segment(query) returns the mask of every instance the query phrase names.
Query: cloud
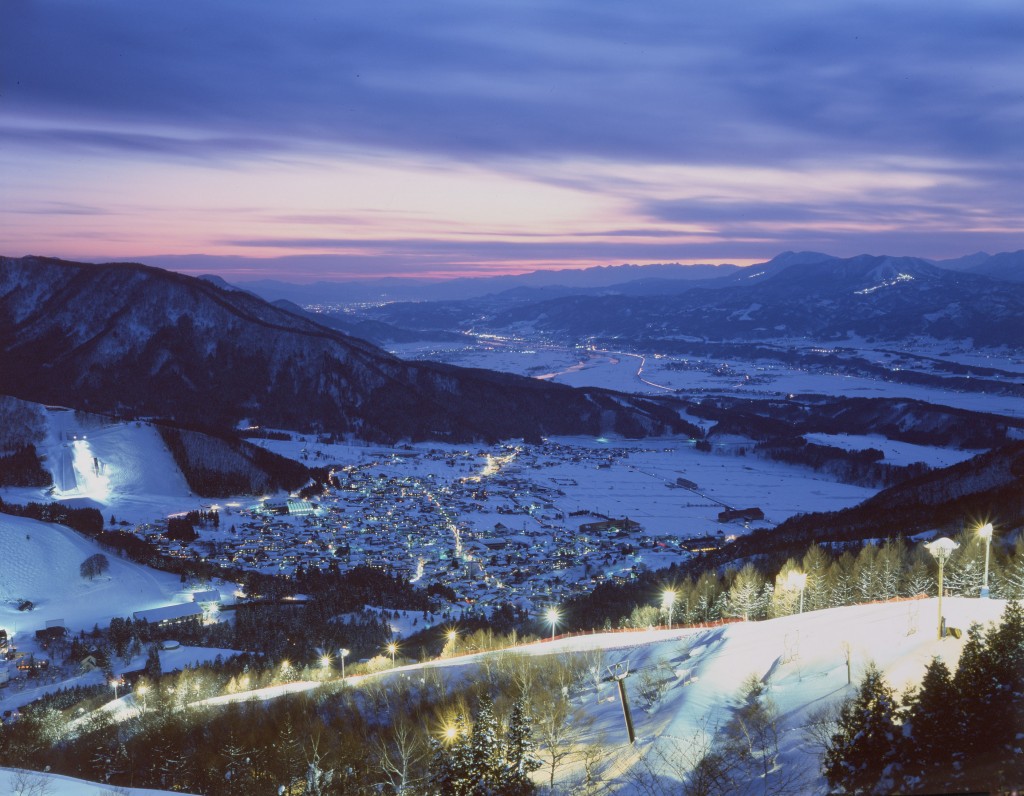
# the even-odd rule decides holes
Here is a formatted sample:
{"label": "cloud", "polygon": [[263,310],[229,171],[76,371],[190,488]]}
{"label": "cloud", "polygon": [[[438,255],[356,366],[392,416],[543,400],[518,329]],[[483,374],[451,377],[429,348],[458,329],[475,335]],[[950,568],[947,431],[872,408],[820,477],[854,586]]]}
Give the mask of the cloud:
{"label": "cloud", "polygon": [[[840,2],[816,11],[801,3],[744,4],[742,11],[664,1],[601,8],[583,0],[515,3],[326,2],[289,4],[195,1],[140,7],[125,0],[62,7],[56,14],[43,3],[20,3],[7,10],[9,36],[0,56],[0,67],[9,79],[4,103],[17,114],[188,128],[244,150],[253,134],[297,146],[341,145],[436,153],[465,158],[585,155],[604,158],[719,163],[752,162],[860,152],[1021,155],[1023,53],[1011,30],[1024,22],[1024,8],[984,2],[958,8],[919,3],[883,4]],[[130,149],[139,141],[109,139]]]}

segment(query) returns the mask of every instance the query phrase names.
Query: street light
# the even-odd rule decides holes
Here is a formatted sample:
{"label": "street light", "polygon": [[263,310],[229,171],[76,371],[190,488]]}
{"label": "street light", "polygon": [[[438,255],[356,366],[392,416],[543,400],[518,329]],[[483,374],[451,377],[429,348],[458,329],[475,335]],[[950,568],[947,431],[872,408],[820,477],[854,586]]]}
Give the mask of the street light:
{"label": "street light", "polygon": [[140,683],[136,690],[137,694],[142,697],[143,702],[142,709],[143,715],[146,711],[146,695],[148,691],[148,688],[145,683]]}
{"label": "street light", "polygon": [[390,653],[392,660],[392,667],[395,668],[395,658],[398,646],[395,642],[390,642],[385,649]]}
{"label": "street light", "polygon": [[925,545],[926,549],[934,556],[938,563],[938,629],[937,634],[939,639],[943,639],[944,633],[942,607],[944,564],[960,545],[947,537],[942,537]]}
{"label": "street light", "polygon": [[556,607],[552,606],[546,610],[545,616],[547,621],[552,627],[551,641],[554,641],[555,629],[560,620],[560,612]]}
{"label": "street light", "polygon": [[452,628],[447,631],[446,636],[448,643],[450,647],[450,654],[454,655],[456,650],[456,644],[458,633],[456,629]]}
{"label": "street light", "polygon": [[990,521],[978,529],[978,535],[986,541],[985,554],[985,558],[984,577],[980,595],[981,598],[989,598],[989,567],[991,542],[994,529]]}
{"label": "street light", "polygon": [[323,654],[320,660],[321,667],[324,671],[326,677],[331,665],[331,659],[329,655]]}
{"label": "street light", "polygon": [[666,589],[662,595],[662,608],[667,612],[668,618],[668,629],[672,628],[673,611],[676,598],[676,591],[673,589]]}
{"label": "street light", "polygon": [[339,651],[339,656],[341,660],[342,676],[342,680],[346,679],[345,678],[345,657],[351,652],[345,648],[341,648]]}
{"label": "street light", "polygon": [[110,679],[110,685],[112,686],[114,694],[115,701],[118,697],[118,683],[117,679]]}
{"label": "street light", "polygon": [[803,604],[803,597],[807,579],[807,574],[799,572],[795,570],[791,570],[787,577],[786,584],[789,589],[794,590],[799,590],[799,613],[802,614]]}

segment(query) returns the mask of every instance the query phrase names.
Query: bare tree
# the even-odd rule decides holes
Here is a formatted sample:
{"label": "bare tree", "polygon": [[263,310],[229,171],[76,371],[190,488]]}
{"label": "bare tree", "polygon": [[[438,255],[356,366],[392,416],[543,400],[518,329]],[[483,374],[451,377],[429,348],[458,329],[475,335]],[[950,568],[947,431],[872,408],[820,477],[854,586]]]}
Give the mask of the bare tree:
{"label": "bare tree", "polygon": [[389,738],[378,738],[375,745],[380,769],[383,776],[382,785],[388,787],[398,796],[417,793],[425,772],[425,764],[430,755],[430,748],[424,733],[419,730],[404,718],[398,718],[392,728]]}

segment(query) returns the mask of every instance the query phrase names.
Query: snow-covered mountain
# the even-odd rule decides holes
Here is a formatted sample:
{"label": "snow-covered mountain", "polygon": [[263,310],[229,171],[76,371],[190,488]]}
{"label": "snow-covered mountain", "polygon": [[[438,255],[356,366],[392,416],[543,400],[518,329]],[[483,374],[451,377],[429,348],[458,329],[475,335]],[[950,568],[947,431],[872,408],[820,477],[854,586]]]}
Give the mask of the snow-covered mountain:
{"label": "snow-covered mountain", "polygon": [[1024,287],[978,274],[945,269],[919,258],[861,255],[843,260],[818,253],[785,253],[767,263],[744,268],[718,279],[625,286],[619,293],[610,289],[601,295],[577,295],[505,305],[496,301],[441,304],[433,314],[429,305],[388,305],[372,312],[373,318],[414,329],[426,320],[436,326],[445,319],[460,319],[463,326],[496,331],[527,329],[577,338],[597,337],[637,340],[682,337],[710,340],[754,340],[789,338],[842,341],[852,336],[877,340],[901,340],[911,337],[929,337],[941,340],[973,340],[977,345],[1020,346],[1019,318],[1024,316]]}
{"label": "snow-covered mountain", "polygon": [[115,414],[155,415],[222,429],[246,418],[265,425],[382,438],[496,439],[557,433],[578,434],[614,430],[635,435],[685,430],[677,414],[644,400],[598,390],[583,391],[514,376],[428,363],[405,363],[374,346],[267,303],[243,291],[221,289],[210,282],[136,264],[89,265],[28,256],[20,259],[0,258],[0,369],[18,377],[3,388],[18,398]]}

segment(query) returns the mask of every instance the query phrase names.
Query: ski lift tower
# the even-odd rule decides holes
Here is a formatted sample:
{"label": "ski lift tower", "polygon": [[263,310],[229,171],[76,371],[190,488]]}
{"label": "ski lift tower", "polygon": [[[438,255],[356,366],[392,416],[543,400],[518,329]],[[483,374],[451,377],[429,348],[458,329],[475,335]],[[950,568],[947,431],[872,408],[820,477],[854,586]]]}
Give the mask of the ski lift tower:
{"label": "ski lift tower", "polygon": [[631,744],[635,743],[635,734],[625,684],[625,680],[629,673],[629,659],[624,661],[607,667],[612,678],[616,680],[619,690],[620,699],[627,731],[629,743]]}

